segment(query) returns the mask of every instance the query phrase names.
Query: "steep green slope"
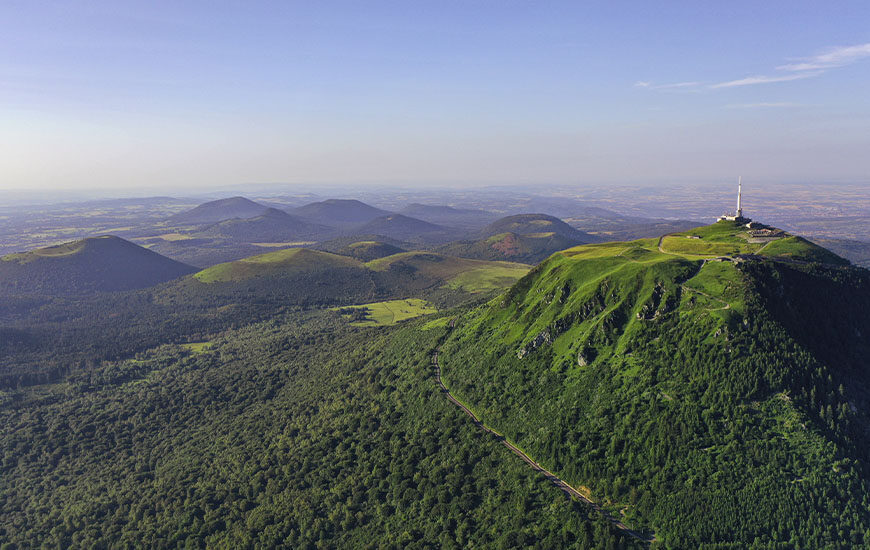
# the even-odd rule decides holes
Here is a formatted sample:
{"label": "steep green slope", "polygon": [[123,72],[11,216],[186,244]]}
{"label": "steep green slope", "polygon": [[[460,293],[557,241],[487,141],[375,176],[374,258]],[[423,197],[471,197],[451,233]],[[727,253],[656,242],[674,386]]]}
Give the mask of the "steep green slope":
{"label": "steep green slope", "polygon": [[18,547],[280,548],[636,548],[584,506],[570,500],[492,438],[485,437],[442,396],[433,382],[429,355],[445,329],[352,329],[336,319],[336,313],[292,314],[221,335],[197,355],[172,345],[159,348],[132,361],[105,363],[61,386],[35,388],[0,400],[0,544]]}
{"label": "steep green slope", "polygon": [[125,240],[114,236],[102,236],[4,256],[0,260],[0,293],[38,293],[50,295],[63,295],[142,288],[180,277],[196,270],[192,267],[170,259]]}
{"label": "steep green slope", "polygon": [[[849,548],[870,544],[870,475],[867,434],[870,426],[870,384],[865,359],[870,350],[870,275],[864,270],[838,265],[839,259],[785,240],[782,248],[762,251],[786,256],[773,262],[760,256],[722,261],[706,261],[707,248],[659,253],[657,239],[576,247],[549,258],[502,296],[459,319],[441,354],[444,383],[485,421],[572,485],[588,486],[594,498],[624,516],[632,526],[655,533],[659,545],[669,548]],[[718,225],[696,230],[702,244],[743,247],[738,229]],[[838,262],[826,264],[808,261],[819,257]]]}

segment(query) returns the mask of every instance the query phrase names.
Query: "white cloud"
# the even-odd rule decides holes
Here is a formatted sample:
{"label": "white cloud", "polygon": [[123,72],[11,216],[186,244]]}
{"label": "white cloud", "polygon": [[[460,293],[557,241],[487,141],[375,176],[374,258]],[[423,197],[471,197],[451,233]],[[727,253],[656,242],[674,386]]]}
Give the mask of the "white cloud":
{"label": "white cloud", "polygon": [[702,83],[694,81],[688,82],[681,82],[669,84],[655,86],[655,89],[679,89],[695,87],[699,86]]}
{"label": "white cloud", "polygon": [[[712,84],[706,87],[711,89],[728,88],[752,85],[794,81],[816,77],[823,74],[828,70],[850,64],[870,56],[870,43],[832,48],[824,53],[809,57],[798,59],[798,62],[777,66],[775,70],[784,71],[780,74],[751,76],[739,79]],[[680,82],[671,84],[655,85],[648,81],[639,81],[633,86],[653,90],[667,90],[696,91],[704,84],[696,81]]]}
{"label": "white cloud", "polygon": [[724,108],[731,109],[745,109],[768,108],[792,108],[803,107],[803,104],[791,102],[759,102],[757,103],[729,104],[724,106]]}
{"label": "white cloud", "polygon": [[815,71],[813,72],[804,72],[779,76],[772,76],[760,75],[714,84],[709,87],[713,89],[736,87],[741,86],[761,84],[792,81],[815,77],[821,75],[824,71]]}
{"label": "white cloud", "polygon": [[831,49],[825,53],[810,57],[801,59],[799,63],[788,64],[777,67],[778,70],[791,71],[808,71],[821,70],[838,67],[850,64],[866,57],[870,57],[870,42],[865,44],[843,47],[839,47]]}

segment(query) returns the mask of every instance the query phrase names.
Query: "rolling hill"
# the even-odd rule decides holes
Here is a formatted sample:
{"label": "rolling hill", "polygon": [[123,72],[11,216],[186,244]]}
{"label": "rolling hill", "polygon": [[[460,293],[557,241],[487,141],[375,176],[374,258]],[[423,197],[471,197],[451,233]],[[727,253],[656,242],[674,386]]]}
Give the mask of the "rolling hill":
{"label": "rolling hill", "polygon": [[480,232],[480,236],[484,238],[507,233],[512,233],[520,235],[552,233],[559,236],[574,240],[581,243],[596,242],[596,238],[572,227],[560,219],[544,214],[518,214],[501,218],[487,226]]}
{"label": "rolling hill", "polygon": [[205,228],[193,236],[229,239],[237,242],[260,243],[278,243],[305,240],[320,240],[330,236],[336,231],[332,228],[307,221],[274,208],[268,208],[261,214],[254,217],[244,219],[236,218],[222,221]]}
{"label": "rolling hill", "polygon": [[458,241],[438,247],[436,251],[446,254],[460,257],[487,260],[498,260],[513,261],[528,264],[537,264],[556,252],[582,243],[582,241],[559,235],[554,232],[519,234],[509,232],[495,235],[484,239],[473,241]]}
{"label": "rolling hill", "polygon": [[289,213],[316,223],[339,227],[346,227],[364,224],[377,218],[390,214],[390,212],[376,208],[357,200],[347,199],[330,199],[312,203],[289,210]]}
{"label": "rolling hill", "polygon": [[426,298],[444,304],[453,303],[470,295],[488,292],[507,287],[527,272],[530,266],[516,263],[472,260],[424,252],[404,252],[366,262],[350,257],[306,248],[290,248],[213,266],[177,282],[163,291],[162,301],[184,301],[191,303],[234,301],[280,302],[285,304],[340,305],[409,297]]}
{"label": "rolling hill", "polygon": [[174,225],[189,225],[213,223],[234,218],[249,218],[261,215],[266,211],[268,207],[240,196],[225,199],[221,199],[204,203],[190,210],[176,214],[167,219],[167,223]]}
{"label": "rolling hill", "polygon": [[412,203],[398,212],[403,215],[441,225],[467,229],[479,229],[498,218],[498,215],[484,210],[456,208],[444,205],[431,205],[416,203]]}
{"label": "rolling hill", "polygon": [[382,235],[370,234],[361,235],[357,234],[340,236],[329,240],[319,242],[312,247],[323,251],[348,255],[353,255],[344,253],[357,243],[379,243],[400,249],[398,252],[406,251],[415,247],[414,244],[391,238]]}
{"label": "rolling hill", "polygon": [[356,241],[338,249],[336,253],[347,256],[350,256],[366,262],[404,252],[405,250],[394,245],[378,241]]}
{"label": "rolling hill", "polygon": [[365,269],[361,263],[353,259],[338,255],[304,248],[288,248],[210,267],[194,274],[194,278],[203,283],[222,283],[239,282],[265,278],[289,278],[341,269],[360,270]]}
{"label": "rolling hill", "polygon": [[353,234],[369,234],[382,235],[394,239],[404,241],[420,241],[447,240],[456,232],[448,228],[399,214],[390,214],[373,219],[365,224],[354,229]]}
{"label": "rolling hill", "polygon": [[152,286],[194,272],[195,268],[170,259],[113,235],[90,238],[22,253],[10,254],[0,258],[0,293],[37,293],[51,295],[79,294],[101,291],[118,291]]}
{"label": "rolling hill", "polygon": [[488,425],[543,465],[665,548],[732,547],[845,547],[866,544],[868,528],[870,396],[870,376],[864,367],[870,347],[870,273],[806,241],[787,234],[769,242],[755,242],[745,229],[728,221],[665,238],[578,246],[553,255],[499,298],[458,318],[439,355],[445,386]]}
{"label": "rolling hill", "polygon": [[529,265],[507,262],[494,262],[460,258],[425,251],[414,251],[393,255],[368,262],[366,266],[382,276],[387,281],[401,281],[403,285],[410,289],[424,289],[436,286],[443,286],[469,293],[487,292],[507,287],[531,269]]}

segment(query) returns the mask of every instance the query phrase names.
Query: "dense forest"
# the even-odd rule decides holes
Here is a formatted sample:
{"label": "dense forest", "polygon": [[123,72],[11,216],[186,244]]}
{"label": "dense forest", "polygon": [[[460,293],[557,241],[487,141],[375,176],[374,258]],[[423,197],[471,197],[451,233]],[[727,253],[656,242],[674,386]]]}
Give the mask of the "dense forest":
{"label": "dense forest", "polygon": [[495,547],[628,548],[634,544],[582,504],[572,501],[475,427],[435,389],[429,355],[444,333],[444,322],[376,329],[350,328],[335,312],[284,314],[242,329],[224,331],[202,347],[161,346],[130,360],[102,363],[61,383],[5,393],[1,408],[2,474],[0,478],[0,539],[9,547],[168,547],[421,548]]}

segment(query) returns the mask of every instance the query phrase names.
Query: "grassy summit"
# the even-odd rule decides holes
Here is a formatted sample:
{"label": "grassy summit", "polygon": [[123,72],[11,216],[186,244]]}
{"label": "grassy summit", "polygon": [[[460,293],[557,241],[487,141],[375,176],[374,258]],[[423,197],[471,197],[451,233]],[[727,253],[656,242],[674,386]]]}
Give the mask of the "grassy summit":
{"label": "grassy summit", "polygon": [[721,221],[714,224],[693,229],[688,231],[666,235],[660,241],[660,251],[672,254],[678,254],[690,257],[734,256],[740,254],[752,254],[806,261],[840,264],[849,263],[831,252],[800,237],[793,236],[778,230],[771,230],[772,237],[755,236],[752,231],[735,222],[729,221]]}
{"label": "grassy summit", "polygon": [[789,234],[767,242],[751,242],[744,228],[723,222],[664,238],[580,246],[553,255],[498,298],[459,318],[441,353],[444,384],[488,424],[571,485],[588,487],[593,497],[633,527],[655,534],[658,543],[667,548],[728,547],[845,548],[869,544],[870,453],[866,435],[870,429],[870,377],[865,366],[870,347],[870,273],[847,265],[833,254]]}

